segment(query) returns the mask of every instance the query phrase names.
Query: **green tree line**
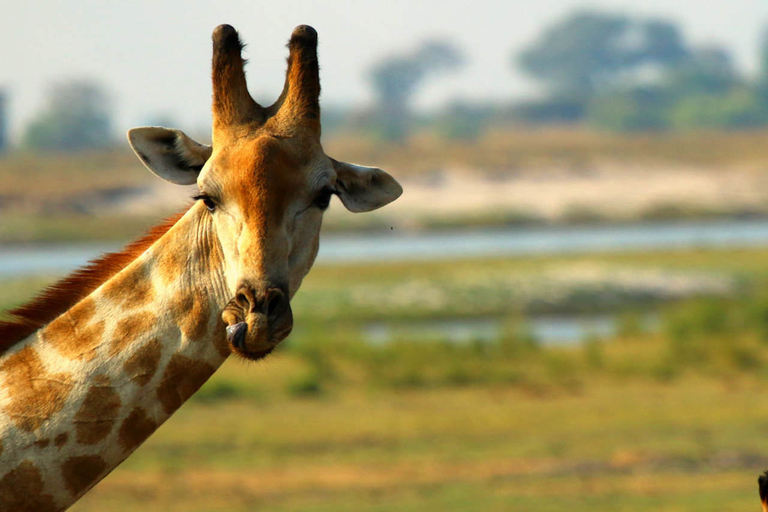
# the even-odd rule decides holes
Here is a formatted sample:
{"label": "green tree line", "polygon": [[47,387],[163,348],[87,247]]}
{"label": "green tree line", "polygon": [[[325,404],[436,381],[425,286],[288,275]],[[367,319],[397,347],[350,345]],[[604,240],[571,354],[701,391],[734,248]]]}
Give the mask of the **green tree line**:
{"label": "green tree line", "polygon": [[534,41],[514,56],[513,63],[537,82],[544,92],[542,100],[521,105],[518,111],[521,118],[531,121],[578,121],[609,130],[710,129],[748,128],[768,125],[768,37],[764,36],[759,46],[760,66],[757,76],[749,77],[738,70],[728,49],[718,44],[694,45],[686,41],[679,26],[674,21],[580,10],[544,29]]}

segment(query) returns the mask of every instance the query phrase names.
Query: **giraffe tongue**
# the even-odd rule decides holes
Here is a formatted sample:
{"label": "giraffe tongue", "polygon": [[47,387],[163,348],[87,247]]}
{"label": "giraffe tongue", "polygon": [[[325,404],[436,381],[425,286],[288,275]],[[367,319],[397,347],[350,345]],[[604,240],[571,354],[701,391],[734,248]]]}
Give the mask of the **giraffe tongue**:
{"label": "giraffe tongue", "polygon": [[243,349],[245,345],[245,341],[248,328],[247,323],[243,321],[233,325],[229,325],[226,327],[227,339],[233,346],[239,349]]}

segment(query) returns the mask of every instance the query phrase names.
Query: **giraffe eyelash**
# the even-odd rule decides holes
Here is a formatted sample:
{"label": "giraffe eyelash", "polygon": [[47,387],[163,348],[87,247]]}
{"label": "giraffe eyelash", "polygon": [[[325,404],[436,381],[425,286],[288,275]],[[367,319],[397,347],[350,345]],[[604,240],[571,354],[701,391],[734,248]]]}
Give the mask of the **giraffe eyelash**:
{"label": "giraffe eyelash", "polygon": [[216,209],[216,202],[208,195],[204,193],[199,194],[193,197],[194,200],[202,200],[208,210],[212,212]]}

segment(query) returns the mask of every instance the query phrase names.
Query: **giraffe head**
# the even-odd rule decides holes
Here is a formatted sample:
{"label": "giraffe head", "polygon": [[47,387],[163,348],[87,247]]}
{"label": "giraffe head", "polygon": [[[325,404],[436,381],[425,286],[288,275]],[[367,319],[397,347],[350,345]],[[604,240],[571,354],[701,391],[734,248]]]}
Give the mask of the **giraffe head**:
{"label": "giraffe head", "polygon": [[313,263],[317,253],[322,216],[332,196],[337,195],[346,208],[353,212],[364,212],[378,208],[396,199],[403,190],[391,176],[381,170],[341,162],[326,156],[320,142],[319,73],[317,57],[317,32],[309,26],[299,26],[293,31],[289,43],[288,67],[283,92],[272,106],[262,108],[248,93],[241,54],[242,44],[236,31],[230,25],[221,25],[213,32],[213,146],[200,145],[179,130],[154,127],[135,128],[128,133],[131,146],[149,169],[165,180],[182,185],[198,184],[200,209],[205,209],[224,256],[227,285],[233,298],[222,313],[232,351],[249,358],[263,357],[291,332],[293,323],[290,302]]}

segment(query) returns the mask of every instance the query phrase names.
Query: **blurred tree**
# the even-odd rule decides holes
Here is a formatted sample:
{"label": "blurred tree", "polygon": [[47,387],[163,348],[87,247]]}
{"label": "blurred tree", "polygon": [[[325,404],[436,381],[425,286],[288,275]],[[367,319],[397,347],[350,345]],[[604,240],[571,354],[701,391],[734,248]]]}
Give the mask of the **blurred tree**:
{"label": "blurred tree", "polygon": [[680,97],[693,94],[714,95],[726,95],[739,83],[740,79],[735,69],[731,55],[726,48],[715,46],[696,48],[690,54],[688,58],[669,70],[665,80],[669,93]]}
{"label": "blurred tree", "polygon": [[24,146],[35,149],[71,151],[108,146],[112,141],[112,115],[107,95],[99,85],[85,81],[71,81],[53,86],[48,93],[46,108],[29,124],[23,137]]}
{"label": "blurred tree", "polygon": [[759,69],[756,87],[757,93],[760,100],[764,105],[768,106],[768,27],[765,27],[762,32],[758,49],[759,53]]}
{"label": "blurred tree", "polygon": [[748,101],[749,91],[742,90],[739,94],[735,93],[737,87],[744,89],[736,72],[730,55],[725,49],[715,46],[690,50],[687,57],[675,66],[670,67],[651,84],[628,83],[616,86],[593,96],[588,106],[586,119],[589,123],[602,128],[621,131],[652,130],[671,128],[754,126],[762,115],[757,110],[751,113],[746,110],[753,101]]}
{"label": "blurred tree", "polygon": [[4,89],[0,89],[0,153],[6,151],[8,147],[7,118],[7,112],[6,107],[7,103],[7,95]]}
{"label": "blurred tree", "polygon": [[493,104],[472,103],[460,100],[454,100],[448,104],[439,112],[435,115],[431,122],[435,127],[436,133],[448,139],[461,140],[474,140],[490,125],[494,123],[500,112],[504,110],[502,106]]}
{"label": "blurred tree", "polygon": [[739,87],[731,90],[728,94],[722,95],[700,94],[685,96],[677,101],[670,113],[670,125],[675,128],[715,128],[719,129],[730,128],[750,128],[765,125],[768,121],[768,105],[762,103],[752,89],[747,87]]}
{"label": "blurred tree", "polygon": [[538,100],[530,100],[519,103],[512,109],[514,119],[524,122],[533,123],[575,123],[583,120],[587,109],[587,105],[583,99],[571,96],[555,96]]}
{"label": "blurred tree", "polygon": [[535,103],[525,104],[518,110],[524,120],[559,122],[584,119],[590,124],[612,130],[655,130],[669,128],[745,128],[768,124],[768,28],[763,34],[760,51],[761,68],[757,81],[750,82],[740,75],[728,50],[718,44],[694,48],[685,43],[676,24],[664,20],[635,18],[625,15],[584,11],[575,13],[544,30],[536,41],[518,55],[516,60],[522,69],[544,84],[550,95]]}
{"label": "blurred tree", "polygon": [[453,44],[443,41],[429,41],[424,43],[411,54],[392,56],[377,63],[370,69],[369,76],[372,83],[377,103],[377,110],[382,119],[384,137],[391,140],[403,140],[407,134],[410,118],[409,103],[420,85],[430,76],[459,68],[464,62],[464,57]]}
{"label": "blurred tree", "polygon": [[581,98],[585,103],[597,91],[611,85],[629,72],[648,65],[668,66],[679,63],[687,57],[688,51],[675,24],[662,20],[639,20],[623,15],[585,11],[575,13],[544,31],[538,39],[516,56],[515,63],[520,65],[524,71],[546,84],[552,93],[558,96]]}
{"label": "blurred tree", "polygon": [[614,131],[635,131],[660,130],[668,127],[669,123],[667,113],[670,105],[668,96],[663,89],[657,86],[646,86],[600,95],[591,101],[586,111],[586,119],[588,123],[603,129]]}

